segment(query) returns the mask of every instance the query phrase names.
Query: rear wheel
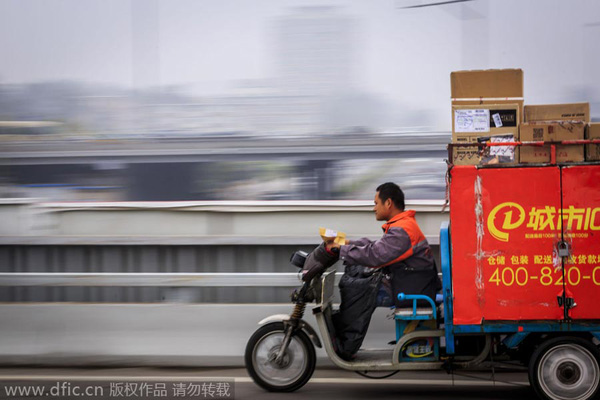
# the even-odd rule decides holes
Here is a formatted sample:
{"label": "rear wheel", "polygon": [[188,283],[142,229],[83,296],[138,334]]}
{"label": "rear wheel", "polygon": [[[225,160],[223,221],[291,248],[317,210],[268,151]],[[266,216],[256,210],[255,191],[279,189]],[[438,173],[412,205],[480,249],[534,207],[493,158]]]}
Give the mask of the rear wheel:
{"label": "rear wheel", "polygon": [[249,374],[258,385],[270,391],[276,391],[289,392],[294,391],[306,384],[314,372],[316,361],[315,349],[311,341],[303,331],[299,330],[294,333],[280,363],[275,360],[285,336],[284,323],[279,322],[266,325],[258,329],[251,337],[246,347],[245,356],[245,364]]}
{"label": "rear wheel", "polygon": [[538,347],[531,356],[529,367],[529,379],[537,394],[542,398],[552,400],[584,400],[596,398],[600,392],[600,351],[590,342],[581,338],[573,337],[559,337],[547,341]]}

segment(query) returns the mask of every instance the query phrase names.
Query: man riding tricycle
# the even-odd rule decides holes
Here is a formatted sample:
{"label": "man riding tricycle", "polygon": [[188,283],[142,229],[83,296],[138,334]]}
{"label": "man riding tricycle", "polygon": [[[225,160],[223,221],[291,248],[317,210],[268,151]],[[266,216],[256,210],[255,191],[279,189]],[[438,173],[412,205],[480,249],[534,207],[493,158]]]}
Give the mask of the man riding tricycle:
{"label": "man riding tricycle", "polygon": [[[302,287],[292,294],[294,309],[290,315],[276,315],[264,319],[247,344],[245,360],[249,374],[257,384],[270,391],[295,391],[308,382],[315,368],[315,347],[323,347],[331,361],[338,367],[366,374],[383,371],[484,369],[507,363],[528,368],[530,383],[540,397],[550,399],[593,399],[600,393],[600,260],[600,164],[519,166],[508,168],[500,166],[453,166],[449,171],[450,221],[443,224],[440,231],[441,288],[427,242],[415,223],[398,224],[407,214],[381,186],[377,192],[374,209],[378,218],[386,221],[383,238],[374,242],[366,240],[327,242],[308,255],[297,251],[291,262],[304,270]],[[375,350],[358,350],[374,308],[386,303],[384,292],[394,297],[395,345]],[[333,308],[335,271],[329,269],[340,255],[347,269],[339,285],[343,296],[339,311]],[[319,334],[302,319],[306,304],[312,302]],[[344,294],[345,287],[358,280],[362,283],[364,296],[357,298]],[[360,275],[353,275],[350,266],[363,265]],[[391,291],[387,290],[386,279],[391,283]]]}

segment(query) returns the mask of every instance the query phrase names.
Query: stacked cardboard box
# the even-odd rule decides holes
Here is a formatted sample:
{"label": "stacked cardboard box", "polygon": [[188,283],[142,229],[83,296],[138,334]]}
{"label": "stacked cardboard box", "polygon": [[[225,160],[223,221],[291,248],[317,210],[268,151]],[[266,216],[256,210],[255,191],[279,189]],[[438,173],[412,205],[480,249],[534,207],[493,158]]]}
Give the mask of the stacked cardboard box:
{"label": "stacked cardboard box", "polygon": [[[520,137],[522,141],[553,141],[576,140],[584,139],[586,123],[590,121],[589,103],[574,103],[570,104],[561,104],[525,106],[524,111],[525,122],[520,126]],[[520,163],[547,163],[551,161],[551,153],[550,144],[542,147],[523,146],[520,151]],[[585,158],[583,145],[556,145],[556,162],[582,162]]]}
{"label": "stacked cardboard box", "polygon": [[[600,145],[596,144],[590,144],[586,146],[586,161],[600,161]],[[596,139],[600,140],[600,123],[590,123],[587,127],[587,133],[586,138],[591,140]]]}
{"label": "stacked cardboard box", "polygon": [[569,104],[530,105],[525,106],[524,111],[524,122],[557,121],[590,121],[590,110],[589,103],[571,103]]}
{"label": "stacked cardboard box", "polygon": [[[493,142],[507,141],[511,142],[519,139],[518,133],[523,109],[523,72],[519,69],[504,69],[498,70],[458,71],[451,73],[452,118],[453,123],[452,136],[452,143],[474,143],[489,140]],[[477,147],[455,147],[453,151],[453,164],[458,165],[471,165],[493,163],[506,163],[510,164],[518,162],[518,150],[511,146],[492,147],[482,158]]]}
{"label": "stacked cardboard box", "polygon": [[[493,142],[513,142],[518,139],[518,129],[520,116],[518,104],[497,104],[493,105],[480,105],[475,108],[471,105],[453,106],[453,143],[475,143],[489,140]],[[498,163],[515,163],[518,159],[513,146],[491,147],[482,157],[478,147],[462,147],[454,149],[453,159],[455,165],[468,165]]]}

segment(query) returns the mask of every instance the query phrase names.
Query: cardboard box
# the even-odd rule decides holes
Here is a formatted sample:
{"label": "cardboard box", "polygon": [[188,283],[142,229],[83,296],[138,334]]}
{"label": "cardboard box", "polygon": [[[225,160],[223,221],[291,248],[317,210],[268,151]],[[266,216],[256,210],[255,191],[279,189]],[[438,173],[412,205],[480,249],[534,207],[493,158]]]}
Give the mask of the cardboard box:
{"label": "cardboard box", "polygon": [[524,108],[524,121],[527,122],[552,121],[579,121],[590,122],[590,110],[589,103],[570,103],[568,104],[531,105],[526,105]]}
{"label": "cardboard box", "polygon": [[[600,161],[600,145],[594,144],[586,145],[586,161]],[[586,136],[587,139],[596,139],[600,140],[600,123],[591,123],[587,125]]]}
{"label": "cardboard box", "polygon": [[[455,165],[477,165],[480,163],[479,148],[477,147],[453,147],[452,163]],[[463,135],[454,140],[453,139],[453,143],[477,143],[477,135]]]}
{"label": "cardboard box", "polygon": [[[502,140],[507,141],[515,141],[519,139],[518,132],[520,117],[518,104],[492,104],[488,105],[464,105],[452,107],[452,143],[475,143],[489,140],[496,141]],[[496,163],[513,164],[518,161],[518,150],[516,155],[514,147],[493,147],[486,150],[482,158],[478,147],[454,147],[453,152],[453,164],[458,165],[472,165]]]}
{"label": "cardboard box", "polygon": [[453,106],[468,105],[511,104],[518,104],[519,108],[519,115],[522,119],[523,111],[523,71],[520,69],[497,69],[495,70],[485,70],[457,71],[451,73],[451,94]]}
{"label": "cardboard box", "polygon": [[[502,164],[516,164],[519,159],[519,149],[512,146],[502,146],[489,148],[481,152],[479,147],[455,147],[453,150],[453,165],[479,165]],[[506,141],[514,142],[519,139],[510,134],[508,135],[496,135],[484,137],[476,135],[470,136],[466,135],[459,137],[455,143],[481,143],[490,140],[493,142]]]}
{"label": "cardboard box", "polygon": [[[553,141],[576,140],[584,139],[586,125],[582,122],[530,122],[521,124],[520,129],[520,137],[521,141]],[[549,163],[551,160],[551,145],[544,146],[522,146],[520,150],[520,163]],[[556,145],[556,162],[580,162],[584,161],[584,145]]]}

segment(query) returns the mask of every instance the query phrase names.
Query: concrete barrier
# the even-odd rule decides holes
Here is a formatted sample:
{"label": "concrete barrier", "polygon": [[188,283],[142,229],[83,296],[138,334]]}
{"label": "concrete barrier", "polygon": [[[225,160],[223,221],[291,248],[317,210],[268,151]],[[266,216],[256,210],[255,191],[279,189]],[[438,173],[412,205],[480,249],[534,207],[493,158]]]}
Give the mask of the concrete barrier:
{"label": "concrete barrier", "polygon": [[[258,321],[270,315],[291,313],[292,304],[91,304],[38,303],[34,304],[0,304],[0,364],[7,365],[98,366],[242,366],[244,350],[248,339],[258,327]],[[395,339],[394,321],[385,317],[391,311],[380,307],[374,314],[363,348],[385,348],[390,340]],[[309,304],[305,313],[305,319],[313,328],[318,329]],[[330,364],[323,349],[316,349],[319,364]]]}

